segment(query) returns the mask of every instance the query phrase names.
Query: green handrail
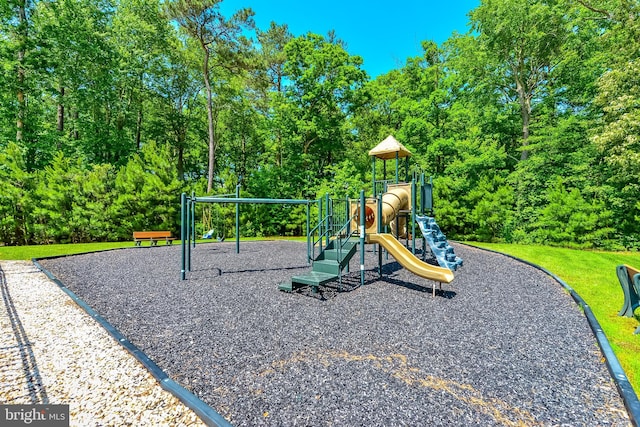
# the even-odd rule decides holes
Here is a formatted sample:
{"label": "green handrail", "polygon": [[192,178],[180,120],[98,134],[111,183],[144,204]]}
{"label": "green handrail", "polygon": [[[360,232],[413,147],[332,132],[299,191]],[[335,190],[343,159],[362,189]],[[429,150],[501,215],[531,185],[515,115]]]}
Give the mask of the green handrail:
{"label": "green handrail", "polygon": [[[339,230],[335,234],[337,242],[337,246],[339,259],[341,259],[342,251],[343,247],[348,243],[350,238],[355,234],[355,230],[349,231],[351,222],[357,215],[352,215]],[[344,229],[344,239],[342,235]]]}
{"label": "green handrail", "polygon": [[[312,229],[309,233],[307,242],[308,244],[308,253],[311,259],[315,259],[315,248],[318,243],[320,243],[320,249],[322,252],[322,243],[323,239],[330,237],[330,226],[322,227],[324,225],[329,223],[329,217],[327,216],[320,221],[317,226]],[[318,232],[318,240],[315,240],[314,234]],[[318,231],[324,229],[324,231]]]}

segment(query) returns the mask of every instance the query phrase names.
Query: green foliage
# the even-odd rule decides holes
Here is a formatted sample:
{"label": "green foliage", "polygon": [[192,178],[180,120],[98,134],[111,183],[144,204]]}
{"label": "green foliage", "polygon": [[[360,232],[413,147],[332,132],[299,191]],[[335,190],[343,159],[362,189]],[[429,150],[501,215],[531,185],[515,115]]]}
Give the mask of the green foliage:
{"label": "green foliage", "polygon": [[[19,3],[0,3],[0,241],[7,245],[128,239],[134,229],[178,229],[178,194],[185,189],[199,194],[232,193],[240,182],[243,196],[314,199],[326,193],[341,198],[369,188],[372,171],[368,151],[391,133],[413,153],[408,171],[435,177],[435,215],[450,237],[492,241],[537,242],[584,247],[640,248],[640,141],[640,41],[640,6],[629,0],[578,2],[566,0],[484,0],[469,14],[472,31],[454,35],[440,46],[423,40],[422,52],[396,69],[371,80],[365,73],[362,59],[334,34],[293,36],[285,23],[254,31],[250,8],[225,17],[217,0],[124,0],[120,1],[62,0],[24,3],[26,16],[21,19]],[[242,206],[243,235],[283,235],[303,233],[306,214],[300,206]],[[233,204],[214,208],[220,227],[231,237],[235,216]]]}
{"label": "green foliage", "polygon": [[531,237],[533,242],[550,245],[565,245],[584,248],[605,247],[614,229],[610,227],[611,221],[611,212],[607,211],[603,203],[596,201],[587,202],[576,187],[568,191],[565,187],[562,179],[558,178],[554,185],[549,189],[546,195],[547,203],[541,211],[537,221],[531,224]]}
{"label": "green foliage", "polygon": [[501,90],[510,102],[518,101],[522,124],[522,138],[521,157],[524,161],[528,156],[529,134],[533,111],[538,101],[543,99],[556,64],[559,60],[559,53],[566,40],[567,35],[566,14],[565,10],[556,0],[485,0],[470,14],[472,27],[479,34],[477,47],[486,54],[482,64],[485,68],[484,76],[495,89]]}
{"label": "green foliage", "polygon": [[34,243],[73,243],[112,240],[129,240],[133,230],[170,230],[177,234],[180,208],[179,196],[183,184],[178,180],[167,145],[159,148],[154,143],[144,146],[140,154],[135,156],[117,172],[111,165],[95,165],[89,168],[61,153],[54,156],[53,162],[42,171],[26,172],[22,153],[16,144],[10,144],[0,155],[1,198],[0,219],[0,237],[4,243],[9,245]]}
{"label": "green foliage", "polygon": [[32,205],[33,178],[26,170],[26,164],[22,150],[16,143],[10,143],[0,154],[0,241],[13,245],[28,243],[30,231],[29,213]]}
{"label": "green foliage", "polygon": [[636,218],[640,213],[635,203],[640,199],[640,81],[638,77],[640,73],[640,58],[627,62],[624,69],[611,70],[601,77],[599,84],[599,94],[595,101],[603,110],[603,114],[598,132],[593,136],[593,140],[603,155],[605,161],[608,166],[606,183],[611,186],[612,209],[620,222],[620,229],[625,234],[635,234],[640,231],[640,227]]}
{"label": "green foliage", "polygon": [[155,144],[149,144],[144,146],[140,154],[135,156],[124,166],[120,168],[115,179],[115,199],[112,206],[113,212],[112,219],[116,227],[117,234],[122,238],[137,230],[170,230],[177,234],[180,209],[181,182],[177,179],[176,170],[171,161],[168,146],[159,147]]}
{"label": "green foliage", "polygon": [[73,213],[74,201],[76,195],[78,176],[84,173],[81,167],[59,153],[45,170],[36,173],[37,185],[35,191],[35,198],[40,202],[34,205],[33,213],[34,219],[34,236],[37,241],[47,243],[60,242],[64,243],[77,242],[77,226],[73,221],[74,217]]}
{"label": "green foliage", "polygon": [[338,164],[327,166],[326,171],[329,177],[322,181],[316,192],[318,198],[328,193],[333,198],[342,199],[346,197],[357,198],[360,190],[367,186],[363,179],[363,175],[350,160],[344,160]]}
{"label": "green foliage", "polygon": [[[293,171],[308,171],[315,177],[324,175],[325,167],[340,160],[346,150],[346,144],[349,140],[347,121],[358,104],[358,90],[366,80],[366,73],[361,69],[362,61],[361,57],[349,55],[339,42],[312,33],[292,39],[285,47],[286,61],[283,70],[289,82],[284,89],[284,93],[273,96],[274,108],[274,124],[277,133],[283,140],[282,164]],[[298,176],[299,185],[315,185],[315,182],[309,182],[309,177]]]}
{"label": "green foliage", "polygon": [[439,224],[451,237],[492,241],[504,238],[508,235],[511,221],[514,199],[514,192],[507,182],[504,167],[506,163],[506,154],[503,148],[498,147],[496,143],[466,142],[457,144],[455,154],[450,160],[442,176],[437,177],[434,182],[435,192],[435,210]]}
{"label": "green foliage", "polygon": [[506,180],[498,176],[490,177],[482,177],[476,188],[469,193],[469,198],[474,205],[470,219],[476,230],[475,235],[478,240],[492,242],[490,241],[508,240],[511,238],[510,234],[513,227],[513,213],[514,193],[512,188],[506,184]]}

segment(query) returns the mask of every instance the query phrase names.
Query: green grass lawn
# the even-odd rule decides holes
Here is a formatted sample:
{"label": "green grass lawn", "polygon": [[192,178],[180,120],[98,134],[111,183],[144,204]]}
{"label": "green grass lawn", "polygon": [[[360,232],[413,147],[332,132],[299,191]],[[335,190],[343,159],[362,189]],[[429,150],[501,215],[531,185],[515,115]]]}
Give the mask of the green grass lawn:
{"label": "green grass lawn", "polygon": [[[68,255],[122,248],[134,247],[134,241],[128,242],[113,242],[91,243],[69,244],[36,245],[20,246],[0,246],[0,260],[29,260],[33,258],[41,258],[55,256]],[[285,240],[306,241],[306,237],[264,237],[260,238],[254,237],[240,238],[241,241],[270,240]],[[197,240],[198,243],[207,243],[214,242],[217,240]],[[143,242],[142,246],[149,246],[149,242]],[[227,242],[234,242],[234,238],[225,240]],[[178,246],[181,242],[177,240],[173,244]],[[159,242],[158,245],[163,246],[165,242]]]}
{"label": "green grass lawn", "polygon": [[[640,392],[640,335],[632,334],[638,325],[638,318],[621,317],[616,315],[622,307],[624,299],[622,289],[617,278],[615,267],[620,264],[628,264],[640,269],[640,252],[615,252],[589,251],[539,246],[500,244],[472,243],[473,245],[505,253],[532,262],[556,274],[577,292],[591,308],[602,328],[636,392]],[[636,313],[636,317],[640,316],[640,308]]]}
{"label": "green grass lawn", "polygon": [[121,248],[134,247],[134,241],[129,242],[114,242],[92,243],[68,244],[35,245],[19,246],[0,246],[0,260],[29,260],[33,258],[39,258],[64,255],[69,255],[90,252]]}

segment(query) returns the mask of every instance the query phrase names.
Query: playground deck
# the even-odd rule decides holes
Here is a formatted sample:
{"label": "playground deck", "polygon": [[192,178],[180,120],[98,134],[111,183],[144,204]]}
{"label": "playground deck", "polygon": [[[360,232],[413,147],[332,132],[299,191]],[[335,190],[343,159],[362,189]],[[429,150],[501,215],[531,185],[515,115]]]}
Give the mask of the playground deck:
{"label": "playground deck", "polygon": [[389,258],[385,265],[385,278],[381,281],[372,269],[378,263],[368,244],[366,286],[359,288],[359,267],[353,259],[352,276],[343,279],[344,293],[327,286],[319,294],[278,292],[278,284],[308,270],[305,243],[280,241],[243,243],[237,255],[233,243],[200,244],[193,252],[195,270],[182,282],[177,272],[179,247],[119,250],[44,261],[40,262],[175,379],[236,425],[629,425],[629,420],[584,315],[557,283],[537,270],[503,256],[456,244],[456,253],[466,260],[453,282],[431,297],[433,282],[414,276]]}

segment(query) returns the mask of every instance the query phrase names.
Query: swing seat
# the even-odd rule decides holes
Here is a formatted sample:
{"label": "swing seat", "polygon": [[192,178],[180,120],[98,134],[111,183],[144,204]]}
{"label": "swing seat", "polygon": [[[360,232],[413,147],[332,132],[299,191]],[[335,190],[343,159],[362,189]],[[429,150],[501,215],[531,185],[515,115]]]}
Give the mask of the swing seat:
{"label": "swing seat", "polygon": [[207,232],[208,233],[203,234],[202,238],[205,239],[211,239],[213,238],[214,230],[212,229]]}

